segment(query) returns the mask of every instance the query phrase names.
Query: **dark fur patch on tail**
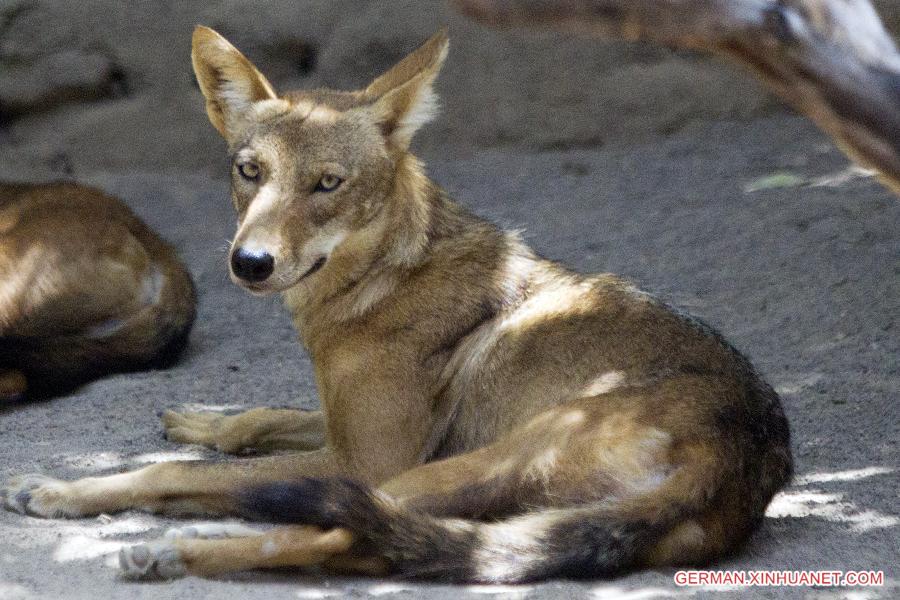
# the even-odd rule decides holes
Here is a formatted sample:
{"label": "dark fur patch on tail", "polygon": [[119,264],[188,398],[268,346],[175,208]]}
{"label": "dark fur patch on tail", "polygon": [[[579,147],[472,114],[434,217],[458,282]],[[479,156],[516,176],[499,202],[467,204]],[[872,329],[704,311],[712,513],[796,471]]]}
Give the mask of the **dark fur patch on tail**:
{"label": "dark fur patch on tail", "polygon": [[360,484],[343,478],[327,479],[306,478],[291,482],[281,482],[250,488],[241,494],[239,504],[241,511],[245,516],[259,520],[278,523],[302,523],[324,527],[349,526],[348,519],[352,513],[353,505],[369,513],[376,511],[374,500],[369,492]]}
{"label": "dark fur patch on tail", "polygon": [[240,494],[238,505],[245,516],[272,522],[309,524],[325,528],[342,527],[352,530],[358,541],[357,552],[376,554],[388,560],[394,573],[402,577],[434,579],[455,582],[517,583],[555,577],[609,576],[631,568],[640,549],[658,537],[666,528],[661,524],[620,521],[590,507],[529,513],[508,520],[489,523],[442,518],[403,508],[361,484],[345,479],[304,479],[297,481],[272,484],[251,488]]}
{"label": "dark fur patch on tail", "polygon": [[662,531],[649,523],[608,520],[577,520],[563,521],[549,530],[541,539],[545,560],[528,571],[527,579],[534,580],[555,577],[577,578],[614,576],[633,567],[637,553],[643,545],[652,542]]}
{"label": "dark fur patch on tail", "polygon": [[381,497],[362,484],[344,478],[322,479],[307,478],[298,481],[272,484],[251,488],[241,494],[238,505],[244,516],[282,523],[302,523],[326,528],[341,527],[351,530],[358,539],[356,551],[381,556],[391,562],[393,573],[406,577],[467,581],[473,580],[475,575],[470,559],[476,538],[473,525],[455,531],[441,525],[441,520],[419,512],[400,509],[391,500]]}

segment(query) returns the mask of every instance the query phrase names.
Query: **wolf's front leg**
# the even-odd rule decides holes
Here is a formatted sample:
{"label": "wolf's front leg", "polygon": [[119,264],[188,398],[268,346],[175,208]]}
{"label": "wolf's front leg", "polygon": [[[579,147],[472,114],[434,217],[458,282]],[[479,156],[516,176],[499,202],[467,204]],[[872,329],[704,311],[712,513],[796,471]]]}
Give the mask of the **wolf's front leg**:
{"label": "wolf's front leg", "polygon": [[203,412],[186,412],[182,413],[167,411],[162,417],[168,440],[176,442],[202,445],[226,453],[236,453],[250,448],[266,452],[281,450],[307,451],[322,448],[325,443],[325,422],[321,411],[258,408],[234,415],[225,415]]}
{"label": "wolf's front leg", "polygon": [[45,517],[76,517],[134,509],[171,514],[197,514],[220,515],[234,512],[239,492],[249,486],[310,476],[340,475],[342,471],[331,452],[324,449],[313,452],[218,462],[180,461],[155,464],[134,471],[102,477],[91,477],[73,481],[61,481],[41,475],[26,475],[12,478],[0,490],[0,497],[6,508],[24,514]]}

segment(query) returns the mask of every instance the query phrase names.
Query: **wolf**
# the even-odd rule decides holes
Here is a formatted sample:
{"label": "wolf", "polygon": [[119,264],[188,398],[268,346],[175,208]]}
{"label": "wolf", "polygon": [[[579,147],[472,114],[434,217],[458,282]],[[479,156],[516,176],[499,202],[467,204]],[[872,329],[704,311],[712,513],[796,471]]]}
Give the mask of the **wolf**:
{"label": "wolf", "polygon": [[38,399],[67,392],[91,379],[112,372],[169,366],[176,360],[187,339],[195,314],[195,295],[190,276],[173,249],[144,224],[121,201],[94,188],[72,183],[27,184],[0,183],[0,399],[19,398]]}
{"label": "wolf", "polygon": [[134,508],[172,514],[235,515],[282,525],[269,529],[210,524],[173,530],[162,539],[122,549],[119,559],[126,577],[147,578],[207,575],[254,568],[319,565],[339,571],[461,582],[517,583],[555,577],[602,577],[647,567],[706,564],[737,549],[760,523],[769,500],[789,479],[792,469],[788,425],[777,394],[717,332],[612,274],[582,275],[535,254],[517,234],[502,230],[458,205],[429,177],[409,148],[413,135],[432,116],[436,103],[433,84],[449,48],[444,30],[360,91],[319,90],[279,93],[248,59],[214,30],[198,26],[193,37],[193,62],[210,121],[227,141],[231,158],[231,194],[238,221],[228,267],[235,283],[256,295],[281,293],[313,364],[321,411],[255,410],[231,416],[169,412],[162,417],[169,439],[235,453],[247,448],[295,452],[223,461],[169,462],[103,477],[64,482],[41,475],[18,476],[5,485],[5,505],[20,513],[49,517],[77,517]]}

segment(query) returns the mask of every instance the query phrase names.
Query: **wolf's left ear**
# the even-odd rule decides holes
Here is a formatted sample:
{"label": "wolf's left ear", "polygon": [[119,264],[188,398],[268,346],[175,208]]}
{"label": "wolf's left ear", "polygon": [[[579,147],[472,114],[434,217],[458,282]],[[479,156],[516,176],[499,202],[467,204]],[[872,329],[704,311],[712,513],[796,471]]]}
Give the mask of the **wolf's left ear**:
{"label": "wolf's left ear", "polygon": [[414,133],[434,116],[437,106],[437,98],[433,90],[433,84],[447,55],[449,42],[446,29],[442,29],[421,46],[375,80],[364,90],[364,94],[374,99],[372,106],[378,121],[386,137],[398,147],[404,149],[408,148]]}
{"label": "wolf's left ear", "polygon": [[244,126],[252,105],[259,101],[278,98],[274,88],[249,60],[222,36],[210,28],[197,26],[194,31],[192,41],[192,61],[195,74],[201,90],[206,100],[206,109],[210,121],[226,140],[233,140]]}

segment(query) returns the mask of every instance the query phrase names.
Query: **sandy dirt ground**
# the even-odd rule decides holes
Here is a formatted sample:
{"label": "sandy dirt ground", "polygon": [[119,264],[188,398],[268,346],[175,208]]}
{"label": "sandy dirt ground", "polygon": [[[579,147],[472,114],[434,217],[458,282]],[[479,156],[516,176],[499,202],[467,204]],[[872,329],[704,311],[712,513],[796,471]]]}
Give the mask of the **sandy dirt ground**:
{"label": "sandy dirt ground", "polygon": [[[304,599],[337,596],[418,598],[728,598],[732,597],[897,598],[900,560],[900,415],[898,366],[900,302],[900,203],[870,178],[841,179],[848,162],[801,118],[774,116],[746,122],[696,123],[673,136],[649,143],[571,151],[483,150],[467,158],[444,158],[433,152],[428,171],[465,205],[510,227],[521,228],[538,252],[584,271],[620,272],[713,324],[749,356],[782,396],[791,422],[797,479],[773,504],[762,528],[740,554],[717,565],[724,569],[874,569],[886,572],[883,588],[776,589],[678,588],[670,570],[642,572],[609,581],[555,581],[519,587],[455,587],[391,581],[331,578],[287,572],[241,574],[214,580],[191,578],[160,584],[128,583],[117,578],[114,555],[120,546],[156,536],[176,521],[134,512],[80,520],[42,520],[0,511],[0,597],[4,600],[178,598]],[[156,461],[215,456],[211,451],[165,442],[156,415],[165,408],[233,411],[259,406],[316,406],[310,366],[278,298],[253,299],[227,280],[225,257],[234,222],[224,179],[125,169],[86,172],[78,178],[116,193],[178,247],[195,277],[201,299],[198,322],[185,357],[174,369],[110,377],[46,403],[0,409],[0,478],[34,470],[68,478],[113,472]],[[32,174],[0,163],[0,176],[22,178]],[[209,148],[212,157],[224,152],[220,145]],[[784,171],[797,177],[767,178]]]}

